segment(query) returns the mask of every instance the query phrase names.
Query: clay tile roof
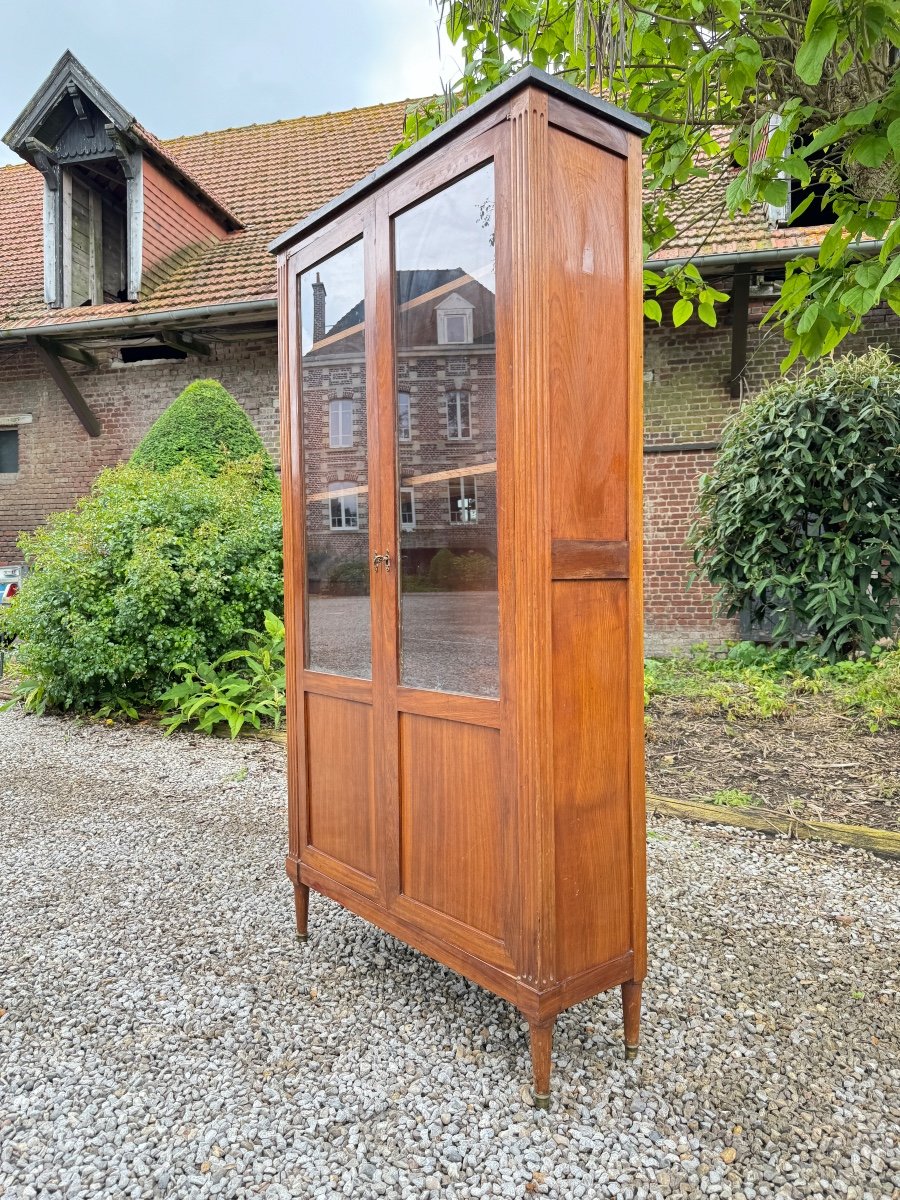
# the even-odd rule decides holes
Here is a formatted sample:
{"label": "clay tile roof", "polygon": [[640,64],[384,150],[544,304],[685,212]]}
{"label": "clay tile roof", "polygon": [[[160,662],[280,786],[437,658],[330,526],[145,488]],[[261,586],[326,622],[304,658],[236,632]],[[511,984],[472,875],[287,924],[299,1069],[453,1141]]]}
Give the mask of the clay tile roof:
{"label": "clay tile roof", "polygon": [[260,299],[275,299],[275,259],[266,251],[269,242],[291,224],[323,205],[383,162],[401,136],[409,100],[372,107],[198,134],[160,142],[141,128],[134,131],[221,206],[243,227],[216,244],[200,246],[194,254],[181,255],[165,279],[137,302],[106,304],[99,308],[49,309],[43,298],[42,177],[27,164],[0,167],[0,329],[82,322],[94,315],[100,321],[134,314]]}
{"label": "clay tile roof", "polygon": [[[784,227],[771,224],[764,206],[756,205],[746,214],[738,214],[730,220],[725,219],[725,193],[728,185],[738,172],[734,167],[709,176],[695,178],[680,186],[672,207],[672,217],[678,233],[653,256],[654,263],[663,264],[668,259],[680,259],[695,255],[699,258],[715,255],[784,249],[818,248],[829,226],[805,227]],[[727,146],[729,139],[728,129],[718,128],[713,131],[720,145]]]}
{"label": "clay tile roof", "polygon": [[[0,329],[85,321],[90,314],[101,320],[135,314],[275,298],[275,261],[265,248],[275,236],[337,195],[385,161],[401,135],[408,100],[390,104],[198,134],[160,142],[140,127],[135,130],[151,149],[199,187],[241,226],[220,242],[179,256],[164,280],[138,302],[105,305],[96,309],[52,310],[43,302],[42,179],[38,172],[26,164],[0,167]],[[666,259],[782,248],[817,247],[826,228],[773,228],[761,207],[712,229],[723,208],[726,178],[693,180],[681,190],[679,234],[654,257],[660,264]]]}

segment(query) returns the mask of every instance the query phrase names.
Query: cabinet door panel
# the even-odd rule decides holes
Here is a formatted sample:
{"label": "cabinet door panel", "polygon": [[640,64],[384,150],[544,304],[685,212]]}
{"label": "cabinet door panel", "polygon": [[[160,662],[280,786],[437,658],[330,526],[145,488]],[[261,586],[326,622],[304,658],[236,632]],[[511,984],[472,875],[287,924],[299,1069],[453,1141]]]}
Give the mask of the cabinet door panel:
{"label": "cabinet door panel", "polygon": [[503,865],[508,859],[508,825],[504,813],[500,779],[499,730],[405,713],[400,715],[401,894],[500,941],[504,940],[506,892]]}
{"label": "cabinet door panel", "polygon": [[372,772],[372,706],[336,697],[306,693],[307,726],[309,846],[369,877],[374,876],[374,803]]}

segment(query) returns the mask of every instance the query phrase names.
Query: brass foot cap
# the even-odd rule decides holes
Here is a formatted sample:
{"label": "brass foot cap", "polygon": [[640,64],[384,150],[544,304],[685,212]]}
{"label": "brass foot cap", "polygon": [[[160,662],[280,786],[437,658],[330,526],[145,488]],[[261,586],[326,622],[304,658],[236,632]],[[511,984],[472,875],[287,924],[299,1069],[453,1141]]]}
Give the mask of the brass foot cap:
{"label": "brass foot cap", "polygon": [[550,1094],[545,1094],[533,1093],[534,1106],[539,1109],[545,1110],[549,1110],[550,1106]]}
{"label": "brass foot cap", "polygon": [[301,944],[308,942],[309,938],[309,934],[296,934],[296,941]]}
{"label": "brass foot cap", "polygon": [[626,1060],[632,1060],[636,1058],[638,1053],[638,1046],[631,1046],[625,1045],[625,1056]]}

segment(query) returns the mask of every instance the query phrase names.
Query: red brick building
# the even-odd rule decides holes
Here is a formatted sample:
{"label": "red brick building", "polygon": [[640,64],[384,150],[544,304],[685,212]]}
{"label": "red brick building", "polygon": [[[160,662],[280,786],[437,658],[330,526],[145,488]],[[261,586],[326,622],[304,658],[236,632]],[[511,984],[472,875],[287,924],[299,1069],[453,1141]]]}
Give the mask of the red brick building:
{"label": "red brick building", "polygon": [[[273,455],[278,449],[275,266],[266,248],[271,239],[384,161],[400,136],[407,102],[184,137],[161,144],[67,52],[4,138],[24,163],[0,168],[0,561],[16,561],[16,537],[86,492],[98,471],[125,458],[155,418],[191,379],[217,377],[244,406]],[[723,423],[745,394],[774,376],[784,347],[759,322],[788,259],[819,242],[823,227],[785,228],[784,213],[753,212],[710,237],[725,180],[690,197],[690,233],[666,247],[667,260],[689,258],[734,297],[717,326],[647,327],[645,368],[646,598],[648,648],[659,649],[734,632],[735,625],[714,619],[708,592],[684,588],[690,560],[684,543],[699,475],[711,466]],[[474,333],[450,354],[436,332],[428,366],[406,363],[410,386],[399,383],[401,418],[410,421],[409,447],[440,444],[443,462],[466,426],[490,458],[491,430],[477,427],[489,387]],[[478,550],[489,530],[492,501],[487,473],[451,491],[418,484],[400,501],[404,549],[414,566],[417,534],[424,549],[428,522],[451,522],[454,544]],[[332,363],[320,376],[324,495],[334,483],[353,483],[364,444],[352,432],[361,381],[350,363]],[[485,309],[476,281],[449,278],[409,282],[417,297],[435,293],[420,311],[437,332],[441,301],[454,297],[449,316],[457,323]],[[900,349],[897,319],[886,310],[849,344],[854,350],[878,343]],[[428,387],[440,387],[440,403],[421,407],[440,414],[440,428],[416,430],[417,392],[424,398]],[[352,328],[353,313],[330,311],[319,333],[332,338]],[[428,475],[425,450],[402,467],[410,479]],[[330,527],[332,499],[322,509]]]}

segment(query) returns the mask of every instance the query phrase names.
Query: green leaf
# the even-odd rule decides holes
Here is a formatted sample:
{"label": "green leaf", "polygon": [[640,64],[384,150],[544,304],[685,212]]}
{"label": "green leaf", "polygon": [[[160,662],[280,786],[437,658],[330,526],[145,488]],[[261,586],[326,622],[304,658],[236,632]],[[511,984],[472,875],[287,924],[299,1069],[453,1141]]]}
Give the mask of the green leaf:
{"label": "green leaf", "polygon": [[795,71],[803,82],[809,85],[817,85],[821,78],[824,62],[834,45],[838,30],[837,20],[832,17],[827,17],[819,23],[802,44],[795,59]]}
{"label": "green leaf", "polygon": [[673,323],[675,327],[679,327],[688,321],[692,315],[694,310],[694,304],[689,300],[682,297],[674,304],[672,315]]}
{"label": "green leaf", "polygon": [[860,137],[851,147],[851,157],[864,166],[871,168],[876,168],[881,166],[889,154],[891,147],[887,136],[874,132],[869,132]]}
{"label": "green leaf", "polygon": [[701,302],[697,309],[699,318],[707,325],[713,327],[717,324],[717,314],[715,308],[712,304],[705,302]]}
{"label": "green leaf", "polygon": [[660,323],[662,316],[662,309],[659,303],[653,299],[646,299],[643,304],[643,308],[644,316],[648,319]]}
{"label": "green leaf", "polygon": [[888,125],[886,132],[887,139],[895,157],[900,158],[900,118],[897,118]]}

